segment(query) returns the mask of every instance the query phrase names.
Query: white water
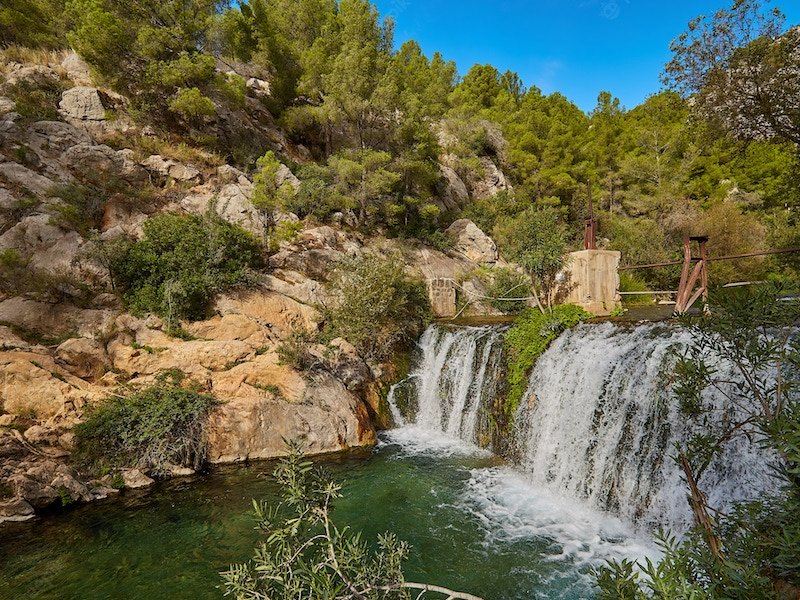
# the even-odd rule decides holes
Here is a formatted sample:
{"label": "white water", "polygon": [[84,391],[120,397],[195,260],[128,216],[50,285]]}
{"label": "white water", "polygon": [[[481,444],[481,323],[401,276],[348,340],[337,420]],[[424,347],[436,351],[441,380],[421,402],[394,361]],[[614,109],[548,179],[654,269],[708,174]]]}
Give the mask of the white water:
{"label": "white water", "polygon": [[[690,524],[691,516],[686,498],[686,486],[672,457],[676,443],[688,439],[689,426],[670,396],[669,380],[672,364],[671,349],[690,344],[690,335],[683,329],[656,324],[643,324],[629,329],[606,323],[599,325],[582,325],[561,335],[540,358],[532,374],[527,394],[516,416],[517,438],[523,447],[522,467],[530,476],[533,483],[572,497],[587,499],[592,506],[615,513],[627,521],[652,528],[660,526],[682,533]],[[700,483],[712,506],[725,509],[734,501],[751,499],[774,486],[766,454],[741,437],[708,469]],[[711,396],[721,419],[732,410],[721,395]],[[723,379],[727,365],[716,364]]]}
{"label": "white water", "polygon": [[[410,414],[403,415],[395,402],[395,389],[390,392],[389,399],[397,427],[383,435],[384,443],[399,446],[402,455],[419,455],[451,460],[491,457],[489,451],[478,446],[481,410],[492,402],[501,373],[502,345],[502,329],[495,327],[442,328],[433,326],[428,329],[419,342],[419,355],[412,373],[401,385],[411,385],[416,405]],[[553,550],[542,558],[546,560],[564,561],[577,570],[602,564],[609,559],[655,557],[658,553],[651,543],[629,524],[609,513],[597,510],[581,499],[567,496],[532,481],[525,472],[506,466],[470,468],[458,508],[477,519],[484,531],[487,550],[497,543],[530,540],[550,540]]]}
{"label": "white water", "polygon": [[[471,473],[464,500],[484,520],[492,536],[541,535],[557,540],[567,555],[591,561],[599,557],[641,555],[645,548],[632,529],[664,527],[680,533],[691,522],[685,488],[678,469],[670,457],[677,441],[687,438],[687,425],[672,401],[667,378],[671,368],[670,349],[690,342],[687,332],[676,327],[648,324],[630,328],[609,324],[583,325],[563,334],[538,360],[531,377],[528,392],[517,414],[515,437],[522,453],[519,468],[480,469]],[[388,438],[409,453],[448,456],[481,452],[475,442],[489,442],[482,430],[482,410],[489,406],[496,392],[502,361],[502,329],[494,327],[452,329],[432,326],[421,337],[418,362],[406,384],[413,387],[407,416],[401,415],[391,393],[390,400],[399,427]],[[733,501],[754,498],[774,484],[765,455],[754,446],[741,439],[708,470],[701,482],[711,506],[726,507]],[[723,414],[726,409],[721,397],[716,399]]]}

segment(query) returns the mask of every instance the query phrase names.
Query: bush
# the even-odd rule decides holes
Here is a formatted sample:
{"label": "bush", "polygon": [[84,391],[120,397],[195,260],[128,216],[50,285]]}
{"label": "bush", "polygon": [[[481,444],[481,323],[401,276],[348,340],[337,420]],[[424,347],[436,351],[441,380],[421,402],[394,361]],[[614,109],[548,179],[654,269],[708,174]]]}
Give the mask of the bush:
{"label": "bush", "polygon": [[[620,292],[642,292],[649,291],[649,288],[643,280],[636,276],[626,272],[620,273],[620,285],[619,283]],[[623,304],[628,305],[647,305],[655,303],[653,294],[626,294],[621,296]]]}
{"label": "bush", "polygon": [[22,80],[6,88],[3,94],[15,100],[15,109],[25,120],[30,122],[44,120],[62,120],[58,110],[58,105],[64,90],[69,86],[64,82],[47,77],[40,77],[36,81]]}
{"label": "bush", "polygon": [[578,306],[566,304],[554,307],[551,312],[543,313],[536,309],[527,309],[516,319],[512,327],[506,332],[504,341],[507,354],[508,376],[508,392],[505,404],[505,413],[509,418],[514,414],[520,403],[527,388],[529,375],[537,359],[556,338],[566,329],[573,327],[583,320],[590,318],[591,315]]}
{"label": "bush", "polygon": [[402,344],[413,340],[421,333],[430,317],[431,311],[427,292],[422,281],[409,277],[403,270],[402,261],[373,256],[364,256],[341,261],[336,275],[331,284],[331,291],[335,300],[333,306],[326,310],[326,331],[332,336],[342,336],[357,348],[362,356],[368,359],[383,360]]}
{"label": "bush", "polygon": [[178,318],[199,319],[205,315],[208,304],[216,293],[253,279],[253,270],[261,265],[261,249],[256,239],[246,231],[224,221],[214,214],[199,216],[162,213],[151,218],[144,224],[144,238],[140,241],[123,243],[110,258],[110,268],[113,279],[122,292],[124,301],[131,311],[138,313],[151,312],[164,316],[172,327]]}
{"label": "bush", "polygon": [[212,396],[200,393],[196,387],[182,387],[183,372],[168,372],[159,377],[156,383],[148,387],[132,391],[128,396],[113,396],[91,410],[86,420],[75,427],[76,443],[76,458],[90,469],[132,467],[150,470],[157,475],[167,473],[170,464],[197,469],[203,468],[207,458],[206,422],[209,412],[218,402]]}
{"label": "bush", "polygon": [[525,275],[508,268],[496,268],[489,273],[490,279],[486,293],[493,298],[490,302],[491,306],[504,313],[518,313],[526,308],[527,300],[512,300],[504,298],[526,298],[531,296],[531,286],[530,279]]}
{"label": "bush", "polygon": [[214,115],[216,110],[215,106],[212,100],[204,95],[198,88],[180,88],[172,99],[169,104],[169,110],[179,115],[187,121],[197,121],[203,117]]}

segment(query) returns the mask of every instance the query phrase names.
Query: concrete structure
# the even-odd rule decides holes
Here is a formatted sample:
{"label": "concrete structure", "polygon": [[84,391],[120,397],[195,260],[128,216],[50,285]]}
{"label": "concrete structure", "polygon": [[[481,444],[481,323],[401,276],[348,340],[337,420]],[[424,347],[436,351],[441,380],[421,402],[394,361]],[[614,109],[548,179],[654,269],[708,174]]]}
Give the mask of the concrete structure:
{"label": "concrete structure", "polygon": [[441,318],[446,317],[453,317],[456,313],[456,288],[453,280],[448,278],[434,278],[428,280],[428,291],[433,313],[435,317]]}
{"label": "concrete structure", "polygon": [[608,316],[616,308],[621,306],[619,291],[619,275],[618,270],[621,253],[617,251],[599,250],[584,250],[571,253],[563,274],[562,280],[557,293],[557,301],[575,304],[598,316]]}

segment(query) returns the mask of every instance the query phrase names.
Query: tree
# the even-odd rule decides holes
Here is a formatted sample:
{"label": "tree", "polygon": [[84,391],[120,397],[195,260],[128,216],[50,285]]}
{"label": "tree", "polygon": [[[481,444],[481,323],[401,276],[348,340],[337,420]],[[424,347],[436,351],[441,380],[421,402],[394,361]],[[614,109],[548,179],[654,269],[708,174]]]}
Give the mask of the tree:
{"label": "tree", "polygon": [[289,443],[289,452],[272,473],[281,487],[282,502],[273,507],[253,501],[258,527],[267,536],[249,563],[231,565],[228,571],[222,573],[226,596],[230,595],[239,600],[262,598],[326,598],[340,600],[409,600],[413,597],[420,600],[432,593],[454,600],[481,600],[475,596],[434,585],[406,582],[401,565],[411,552],[409,546],[390,532],[378,537],[376,551],[371,551],[366,541],[347,527],[339,528],[332,521],[330,515],[341,489],[324,470],[303,459],[301,447],[296,443]]}
{"label": "tree", "polygon": [[[780,299],[777,289],[767,287],[748,292],[738,291],[712,297],[712,314],[686,320],[695,341],[677,359],[673,389],[679,407],[696,432],[673,456],[683,470],[689,491],[689,502],[695,517],[695,527],[681,543],[665,535],[659,538],[665,555],[659,563],[640,565],[644,585],[639,585],[639,573],[632,562],[612,563],[596,572],[603,598],[641,599],[726,598],[766,598],[795,597],[800,583],[800,399],[800,343],[795,336],[800,322],[800,302]],[[724,448],[739,437],[772,451],[780,487],[771,495],[723,513],[708,504],[702,489],[704,473]],[[705,391],[711,390],[724,397],[729,407],[724,413]],[[724,375],[715,368],[722,360],[734,368]]]}
{"label": "tree", "polygon": [[377,256],[363,256],[342,260],[330,285],[332,301],[325,311],[326,328],[332,335],[345,338],[357,348],[362,356],[376,360],[386,360],[400,345],[409,343],[421,334],[430,317],[430,305],[424,283],[407,275],[403,270],[399,260]]}
{"label": "tree", "polygon": [[665,69],[663,78],[666,83],[683,94],[695,96],[695,108],[700,115],[742,139],[781,139],[800,144],[800,111],[797,104],[800,97],[800,28],[794,27],[784,33],[784,17],[778,9],[768,9],[768,0],[735,0],[729,9],[717,11],[711,18],[701,16],[691,21],[686,32],[682,33],[671,45],[674,56]]}
{"label": "tree", "polygon": [[510,259],[520,265],[532,278],[534,295],[539,309],[544,313],[542,297],[550,310],[557,276],[564,266],[568,240],[568,233],[559,213],[556,209],[549,207],[530,207],[512,219],[507,219],[500,223],[496,229],[496,235]]}

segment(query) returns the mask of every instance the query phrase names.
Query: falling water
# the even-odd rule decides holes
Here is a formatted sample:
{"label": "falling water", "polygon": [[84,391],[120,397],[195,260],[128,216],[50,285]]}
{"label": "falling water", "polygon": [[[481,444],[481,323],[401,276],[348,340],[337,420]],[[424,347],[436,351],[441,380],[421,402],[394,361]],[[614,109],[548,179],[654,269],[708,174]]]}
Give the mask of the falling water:
{"label": "falling water", "polygon": [[[630,328],[606,323],[580,326],[561,335],[539,359],[531,376],[528,391],[515,417],[514,439],[520,450],[520,466],[524,476],[535,489],[582,502],[595,509],[614,513],[629,523],[651,528],[661,526],[677,532],[687,529],[691,518],[681,473],[671,457],[676,443],[688,439],[690,427],[673,402],[668,379],[673,365],[673,350],[691,343],[689,333],[679,327],[660,324],[644,324]],[[502,328],[493,327],[446,328],[435,326],[428,329],[420,340],[416,367],[406,381],[393,390],[390,399],[398,424],[409,424],[395,435],[404,442],[444,452],[456,437],[469,445],[487,441],[487,412],[502,385]],[[705,473],[701,482],[712,506],[725,508],[735,501],[753,498],[774,485],[767,455],[743,438],[732,445]],[[731,413],[721,394],[713,399],[721,413]],[[719,363],[722,374],[728,366]]]}
{"label": "falling water", "polygon": [[[479,443],[479,414],[495,396],[500,378],[502,351],[502,327],[468,327],[450,328],[434,326],[428,328],[419,342],[419,355],[416,366],[408,378],[390,391],[390,404],[396,423],[400,426],[410,420],[420,427],[472,443]],[[403,391],[410,396],[406,413],[413,413],[404,417],[398,408],[397,395],[404,385],[412,387]]]}
{"label": "falling water", "polygon": [[[673,364],[673,350],[691,343],[689,332],[674,326],[643,324],[632,328],[606,323],[599,325],[583,325],[563,334],[539,359],[530,379],[527,395],[517,414],[517,439],[524,448],[522,466],[536,484],[573,497],[588,499],[594,507],[616,513],[630,522],[652,527],[663,526],[675,531],[686,530],[691,517],[686,499],[686,486],[672,457],[676,443],[687,440],[691,428],[671,397],[669,378]],[[769,457],[754,444],[740,437],[708,469],[700,482],[712,506],[725,508],[735,501],[756,498],[762,491],[774,487],[774,479],[770,476]],[[720,392],[710,396],[719,419],[733,410]],[[730,365],[716,364],[722,379],[734,379],[724,376]]]}

